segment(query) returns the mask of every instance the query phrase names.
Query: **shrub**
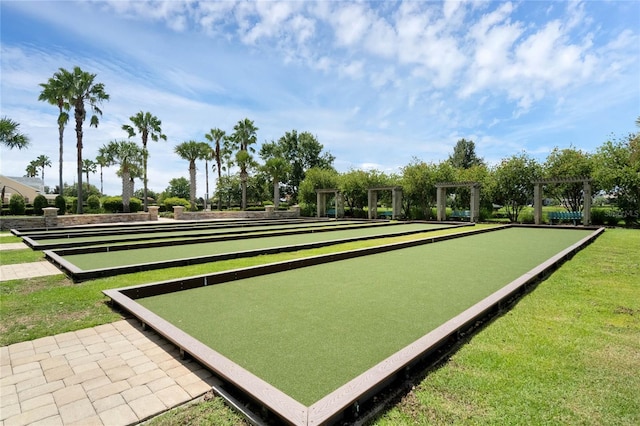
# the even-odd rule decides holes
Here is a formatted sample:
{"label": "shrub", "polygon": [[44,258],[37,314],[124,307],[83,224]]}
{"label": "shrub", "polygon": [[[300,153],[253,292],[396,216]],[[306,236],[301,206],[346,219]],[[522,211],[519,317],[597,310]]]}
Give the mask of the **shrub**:
{"label": "shrub", "polygon": [[[111,197],[105,197],[102,204],[103,208],[106,212],[113,213],[120,213],[124,211],[124,208],[121,196],[115,196]],[[129,209],[131,213],[139,212],[142,208],[142,202],[139,198],[132,197],[129,202]]]}
{"label": "shrub", "polygon": [[43,215],[43,209],[47,207],[48,205],[48,201],[44,195],[40,194],[38,194],[35,198],[33,203],[34,213],[36,215]]}
{"label": "shrub", "polygon": [[65,198],[63,195],[57,195],[55,199],[55,205],[58,209],[58,215],[65,215],[67,206]]}
{"label": "shrub", "polygon": [[169,212],[173,212],[173,206],[184,206],[185,208],[189,208],[191,203],[187,200],[183,198],[175,197],[169,197],[171,198],[166,198],[163,202],[166,211]]}
{"label": "shrub", "polygon": [[135,197],[132,197],[129,202],[130,213],[134,213],[140,211],[143,209],[143,205],[142,200],[139,199]]}
{"label": "shrub", "polygon": [[14,215],[25,215],[25,200],[23,196],[19,194],[13,194],[10,199],[9,204],[9,214]]}
{"label": "shrub", "polygon": [[611,209],[598,208],[594,208],[592,209],[591,210],[591,223],[594,225],[604,225],[607,218],[607,212]]}
{"label": "shrub", "polygon": [[89,213],[99,213],[101,210],[101,206],[100,199],[97,195],[93,194],[88,197],[87,202],[87,209]]}

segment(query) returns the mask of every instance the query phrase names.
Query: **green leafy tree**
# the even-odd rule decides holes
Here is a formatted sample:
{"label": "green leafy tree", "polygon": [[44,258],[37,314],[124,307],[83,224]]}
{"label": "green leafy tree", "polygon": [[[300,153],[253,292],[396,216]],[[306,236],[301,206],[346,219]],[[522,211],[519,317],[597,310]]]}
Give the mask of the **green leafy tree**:
{"label": "green leafy tree", "polygon": [[[594,163],[592,155],[572,147],[567,149],[560,149],[556,147],[549,155],[544,166],[544,173],[547,178],[589,178],[593,174],[594,168]],[[583,203],[583,192],[584,186],[582,182],[566,183],[551,184],[547,186],[546,191],[569,211],[581,211]],[[592,184],[592,192],[598,192],[598,188]]]}
{"label": "green leafy tree", "polygon": [[401,179],[403,190],[403,203],[406,217],[432,219],[432,208],[436,205],[437,199],[437,191],[435,185],[441,182],[448,182],[454,180],[455,174],[455,170],[449,162],[435,163],[428,163],[418,159],[414,158],[409,164],[402,169],[402,175]]}
{"label": "green leafy tree", "polygon": [[[480,206],[484,213],[485,217],[492,211],[492,201],[491,197],[493,185],[493,172],[484,164],[480,164],[464,169],[456,169],[456,175],[453,181],[468,182],[476,182],[480,184]],[[471,203],[471,196],[470,189],[466,187],[456,188],[455,194],[456,196],[454,201],[456,208],[463,209],[470,207]]]}
{"label": "green leafy tree", "polygon": [[51,161],[48,156],[44,155],[39,155],[34,162],[41,171],[41,178],[44,183],[44,175],[45,167],[50,167],[51,165]]}
{"label": "green leafy tree", "polygon": [[92,160],[88,159],[83,159],[83,171],[86,175],[86,179],[87,187],[89,187],[89,174],[92,173],[92,174],[96,173],[97,169],[97,163]]}
{"label": "green leafy tree", "polygon": [[190,187],[189,180],[183,177],[174,178],[169,181],[169,186],[165,190],[165,198],[174,197],[186,199],[188,200],[190,196]]}
{"label": "green leafy tree", "polygon": [[9,213],[12,215],[24,215],[26,211],[26,205],[25,200],[23,196],[19,194],[12,194],[9,201]]}
{"label": "green leafy tree", "polygon": [[640,214],[640,132],[621,138],[613,138],[599,147],[595,155],[595,164],[594,177],[600,187],[612,197],[627,223],[636,223]]}
{"label": "green leafy tree", "polygon": [[288,161],[281,157],[272,157],[267,160],[263,167],[264,172],[271,178],[273,185],[273,202],[276,209],[278,208],[280,201],[280,182],[285,179],[292,168]]}
{"label": "green leafy tree", "polygon": [[533,182],[540,179],[542,175],[542,167],[537,161],[526,154],[526,152],[503,160],[497,167],[494,172],[495,180],[494,192],[493,197],[496,202],[503,205],[511,222],[517,222],[520,213],[526,205],[532,202],[533,198],[534,186]]}
{"label": "green leafy tree", "polygon": [[69,90],[66,94],[66,98],[70,106],[74,110],[77,156],[77,175],[78,197],[77,213],[82,215],[83,209],[83,205],[82,180],[83,172],[82,168],[83,164],[82,152],[83,148],[83,124],[87,115],[87,105],[92,113],[90,120],[90,126],[98,128],[99,120],[98,116],[103,114],[99,107],[103,101],[109,100],[109,96],[105,91],[103,83],[95,83],[96,75],[83,71],[80,67],[76,66],[71,73]]}
{"label": "green leafy tree", "polygon": [[32,160],[26,168],[25,170],[26,172],[26,177],[36,177],[38,173],[38,164],[36,160]]}
{"label": "green leafy tree", "polygon": [[148,211],[148,206],[147,202],[148,194],[148,179],[147,175],[148,159],[148,152],[147,145],[149,138],[153,141],[165,140],[168,138],[162,133],[161,126],[162,124],[160,120],[149,112],[144,112],[140,111],[135,115],[130,117],[133,126],[125,124],[121,127],[127,132],[130,138],[136,135],[136,131],[141,136],[143,157],[143,175],[144,195],[143,199],[144,207],[144,212]]}
{"label": "green leafy tree", "polygon": [[4,146],[10,149],[16,148],[21,149],[28,147],[30,143],[29,137],[19,132],[19,123],[7,117],[2,117],[0,120],[0,143]]}
{"label": "green leafy tree", "polygon": [[454,148],[454,152],[449,156],[448,160],[452,166],[458,169],[468,169],[472,167],[484,165],[484,160],[476,155],[475,144],[472,140],[467,140],[463,138],[458,140]]}
{"label": "green leafy tree", "polygon": [[126,214],[130,212],[130,201],[133,194],[133,180],[135,176],[139,176],[141,171],[143,156],[142,151],[136,143],[122,140],[115,140],[103,147],[105,152],[108,165],[120,165],[118,173],[122,180],[122,196],[123,210]]}
{"label": "green leafy tree", "polygon": [[191,140],[182,143],[176,146],[174,152],[189,162],[190,190],[189,198],[191,205],[191,210],[196,212],[196,161],[203,158],[206,154],[205,144]]}
{"label": "green leafy tree", "polygon": [[[205,138],[214,145],[211,148],[211,159],[215,162],[214,166],[217,172],[218,184],[221,180],[224,162],[225,148],[226,135],[225,131],[218,128],[212,128],[209,132],[205,134]],[[221,204],[222,200],[218,197],[218,210],[221,210]],[[207,187],[208,185],[208,178],[207,180]],[[208,186],[207,188],[207,195],[208,193]]]}
{"label": "green leafy tree", "polygon": [[33,201],[34,213],[34,214],[39,215],[43,215],[43,209],[47,207],[48,207],[48,202],[47,198],[43,195],[41,194],[37,194]]}
{"label": "green leafy tree", "polygon": [[332,169],[335,157],[327,152],[323,152],[324,146],[320,144],[315,136],[308,132],[298,133],[295,129],[287,132],[276,142],[272,142],[263,144],[260,151],[260,157],[265,161],[269,158],[280,157],[284,158],[291,164],[292,170],[288,175],[288,179],[285,183],[285,190],[293,202],[297,202],[300,183],[305,179],[306,173],[311,167]]}
{"label": "green leafy tree", "polygon": [[246,210],[247,204],[247,190],[248,170],[253,163],[252,153],[256,152],[253,146],[257,141],[256,133],[258,129],[252,120],[247,118],[239,121],[234,127],[234,132],[230,138],[233,148],[236,153],[235,158],[236,165],[240,168],[240,175],[242,190],[242,201],[241,206],[242,210]]}
{"label": "green leafy tree", "polygon": [[72,75],[66,70],[61,68],[45,83],[40,83],[42,90],[37,100],[46,102],[57,107],[59,112],[57,120],[58,128],[59,150],[59,193],[64,186],[63,177],[63,171],[64,131],[69,119],[69,114],[70,106],[68,102],[68,96],[72,83]]}
{"label": "green leafy tree", "polygon": [[[366,170],[351,170],[345,173],[339,175],[338,187],[344,197],[346,205],[354,212],[357,210],[363,210],[365,206],[368,206],[368,189],[374,187],[387,186],[391,183],[389,177],[380,171],[374,170],[364,171]],[[383,197],[388,194],[381,194]]]}
{"label": "green leafy tree", "polygon": [[339,176],[338,172],[332,169],[314,167],[308,170],[305,175],[305,179],[301,182],[299,190],[299,200],[304,203],[310,205],[315,206],[317,201],[316,194],[316,189],[338,188]]}

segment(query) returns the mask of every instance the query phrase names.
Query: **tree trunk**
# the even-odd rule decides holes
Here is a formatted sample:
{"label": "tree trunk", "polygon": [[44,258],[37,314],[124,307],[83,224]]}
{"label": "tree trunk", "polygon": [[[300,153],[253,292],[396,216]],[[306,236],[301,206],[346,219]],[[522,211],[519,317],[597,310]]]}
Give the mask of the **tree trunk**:
{"label": "tree trunk", "polygon": [[196,171],[195,162],[191,162],[189,170],[190,174],[190,195],[191,211],[196,211],[196,204],[195,200],[196,194]]}
{"label": "tree trunk", "polygon": [[[59,127],[59,186],[59,194],[62,195],[63,187],[63,139],[64,127],[60,126]],[[62,110],[60,110],[60,113],[62,113]]]}
{"label": "tree trunk", "polygon": [[144,187],[143,191],[143,195],[144,201],[143,199],[144,212],[148,212],[148,188],[147,167],[148,153],[146,145],[146,140],[143,140],[143,175],[143,183]]}
{"label": "tree trunk", "polygon": [[279,183],[278,179],[274,178],[274,184],[273,182],[274,190],[274,204],[275,210],[277,210],[279,206],[279,200],[280,196],[279,191]]}
{"label": "tree trunk", "polygon": [[85,114],[83,108],[76,107],[75,112],[76,123],[77,151],[77,174],[78,178],[77,187],[78,193],[77,210],[77,214],[83,214],[83,201],[82,178],[82,160],[83,138],[83,133],[82,124],[83,118]]}
{"label": "tree trunk", "polygon": [[130,183],[131,179],[128,171],[122,170],[122,189],[123,213],[130,213]]}
{"label": "tree trunk", "polygon": [[247,202],[247,172],[243,169],[240,174],[241,182],[242,195],[241,202],[241,210],[246,210]]}

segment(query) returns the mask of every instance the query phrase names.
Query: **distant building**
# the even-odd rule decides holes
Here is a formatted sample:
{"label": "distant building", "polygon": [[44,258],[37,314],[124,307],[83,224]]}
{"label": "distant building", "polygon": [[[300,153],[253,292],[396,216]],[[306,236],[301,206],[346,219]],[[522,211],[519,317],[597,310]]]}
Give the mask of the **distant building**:
{"label": "distant building", "polygon": [[23,196],[26,203],[32,203],[36,196],[40,194],[44,195],[48,200],[50,204],[53,204],[57,194],[46,194],[44,188],[44,182],[41,178],[33,177],[11,177],[0,175],[0,189],[4,194],[3,203],[8,203],[12,195],[17,193]]}

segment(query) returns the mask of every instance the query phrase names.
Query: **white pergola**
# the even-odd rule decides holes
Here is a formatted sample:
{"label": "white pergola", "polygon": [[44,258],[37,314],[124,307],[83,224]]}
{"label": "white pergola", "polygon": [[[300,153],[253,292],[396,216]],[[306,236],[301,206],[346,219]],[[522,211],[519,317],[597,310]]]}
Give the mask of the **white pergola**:
{"label": "white pergola", "polygon": [[446,203],[447,191],[449,188],[468,187],[471,193],[470,204],[470,222],[477,222],[479,219],[480,193],[480,184],[477,182],[468,181],[466,182],[448,182],[438,183],[435,185],[437,190],[437,221],[444,221],[446,218]]}
{"label": "white pergola", "polygon": [[536,225],[540,225],[542,222],[542,204],[543,186],[551,184],[572,183],[583,183],[583,225],[589,225],[591,222],[591,205],[592,201],[591,188],[591,179],[586,177],[581,177],[577,178],[553,178],[534,181],[534,220]]}
{"label": "white pergola", "polygon": [[339,218],[344,217],[344,205],[341,192],[337,189],[316,189],[317,199],[317,217],[319,218],[323,216],[326,209],[326,205],[327,195],[334,194],[336,202],[335,214],[335,218]]}
{"label": "white pergola", "polygon": [[402,204],[402,187],[398,186],[383,186],[381,187],[368,188],[368,218],[373,219],[377,218],[377,207],[378,191],[392,191],[392,219],[397,219],[401,216]]}

